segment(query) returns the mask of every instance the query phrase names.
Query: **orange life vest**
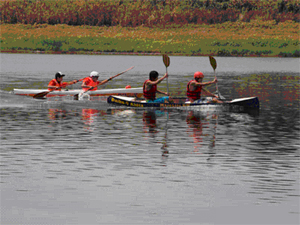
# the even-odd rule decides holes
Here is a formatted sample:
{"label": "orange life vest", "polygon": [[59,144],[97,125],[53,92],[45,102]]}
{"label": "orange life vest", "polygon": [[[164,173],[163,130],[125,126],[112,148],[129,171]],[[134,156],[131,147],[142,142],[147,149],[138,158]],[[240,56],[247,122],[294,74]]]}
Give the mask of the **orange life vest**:
{"label": "orange life vest", "polygon": [[[66,84],[68,83],[64,82],[59,83],[56,79],[52,79],[49,83],[48,86],[50,86],[61,87],[58,89],[57,90],[57,91],[61,91],[62,86],[63,87],[67,85]],[[49,91],[51,91],[54,89],[52,88],[48,88]]]}
{"label": "orange life vest", "polygon": [[[90,77],[85,78],[83,81],[85,84],[85,85],[95,87],[90,91],[94,91],[98,89],[97,86],[100,82],[98,81],[94,82],[92,78]],[[84,91],[88,91],[90,89],[88,88],[83,88]]]}

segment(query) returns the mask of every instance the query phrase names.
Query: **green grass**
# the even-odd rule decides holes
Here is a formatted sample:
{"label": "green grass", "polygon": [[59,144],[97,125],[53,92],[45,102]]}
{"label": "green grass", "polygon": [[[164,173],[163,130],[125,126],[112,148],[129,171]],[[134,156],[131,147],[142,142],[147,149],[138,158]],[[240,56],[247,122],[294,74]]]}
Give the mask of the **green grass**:
{"label": "green grass", "polygon": [[[70,26],[64,25],[24,25],[20,24],[14,25],[8,24],[0,25],[2,31],[1,36],[1,52],[22,52],[41,51],[49,53],[68,53],[91,54],[108,52],[112,53],[133,54],[158,54],[167,53],[171,55],[191,55],[204,56],[208,55],[225,56],[264,56],[299,57],[299,38],[298,34],[299,24],[294,22],[286,22],[278,25],[269,25],[268,31],[264,29],[265,24],[259,25],[251,23],[244,23],[240,25],[244,28],[239,30],[237,23],[228,23],[220,25],[190,26],[182,28],[172,28],[168,29],[139,27],[135,28],[113,27]],[[248,32],[251,28],[255,33]]]}

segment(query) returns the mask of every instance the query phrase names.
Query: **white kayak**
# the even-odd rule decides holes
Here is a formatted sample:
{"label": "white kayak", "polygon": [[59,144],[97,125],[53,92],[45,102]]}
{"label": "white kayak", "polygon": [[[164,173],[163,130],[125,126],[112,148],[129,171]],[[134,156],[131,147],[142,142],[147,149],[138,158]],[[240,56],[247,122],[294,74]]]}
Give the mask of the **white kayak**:
{"label": "white kayak", "polygon": [[[125,89],[127,88],[107,89],[102,89],[94,91],[89,91],[85,93],[91,96],[102,96],[119,95],[137,97],[142,97],[143,95],[143,90],[142,86],[137,88],[131,88]],[[30,96],[32,97],[37,94],[42,92],[46,92],[49,90],[47,89],[15,89],[14,88],[13,93],[17,95]],[[47,93],[47,97],[64,96],[71,96],[82,93],[82,89],[73,89],[71,90],[52,91],[48,95]]]}

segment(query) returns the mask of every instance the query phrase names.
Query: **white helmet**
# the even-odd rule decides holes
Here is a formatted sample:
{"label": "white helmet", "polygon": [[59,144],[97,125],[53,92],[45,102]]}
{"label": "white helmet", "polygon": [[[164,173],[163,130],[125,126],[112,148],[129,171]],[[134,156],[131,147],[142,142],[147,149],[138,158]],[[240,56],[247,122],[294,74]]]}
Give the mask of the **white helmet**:
{"label": "white helmet", "polygon": [[97,71],[93,71],[90,73],[90,77],[99,77],[99,73]]}

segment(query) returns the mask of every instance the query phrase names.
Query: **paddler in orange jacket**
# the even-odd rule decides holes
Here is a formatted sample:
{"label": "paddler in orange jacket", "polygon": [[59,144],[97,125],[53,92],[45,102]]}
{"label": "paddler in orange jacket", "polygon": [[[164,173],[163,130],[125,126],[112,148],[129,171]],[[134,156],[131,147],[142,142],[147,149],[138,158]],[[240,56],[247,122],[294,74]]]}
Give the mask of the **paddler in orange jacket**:
{"label": "paddler in orange jacket", "polygon": [[92,71],[90,74],[90,76],[84,79],[82,84],[81,86],[84,92],[85,91],[89,91],[87,90],[93,91],[97,90],[99,86],[104,84],[111,80],[112,78],[107,79],[101,82],[99,80],[98,82],[99,74],[97,71]]}
{"label": "paddler in orange jacket", "polygon": [[[194,73],[194,80],[189,81],[187,85],[187,94],[188,100],[192,103],[202,103],[200,102],[207,103],[211,102],[216,103],[222,103],[222,101],[218,100],[218,96],[213,94],[206,90],[201,88],[204,86],[210,85],[214,83],[218,83],[216,77],[213,81],[209,82],[202,82],[202,81],[204,77],[204,74],[201,72],[198,71]],[[202,91],[209,95],[213,97],[212,100],[204,100],[204,102],[201,98],[201,93]]]}
{"label": "paddler in orange jacket", "polygon": [[51,91],[56,90],[61,91],[61,88],[65,88],[66,86],[71,85],[77,83],[77,80],[74,80],[70,82],[63,82],[63,78],[65,75],[60,72],[57,72],[55,75],[55,79],[53,79],[49,82],[48,86],[48,90]]}

